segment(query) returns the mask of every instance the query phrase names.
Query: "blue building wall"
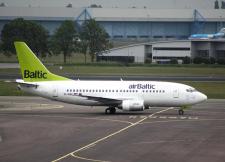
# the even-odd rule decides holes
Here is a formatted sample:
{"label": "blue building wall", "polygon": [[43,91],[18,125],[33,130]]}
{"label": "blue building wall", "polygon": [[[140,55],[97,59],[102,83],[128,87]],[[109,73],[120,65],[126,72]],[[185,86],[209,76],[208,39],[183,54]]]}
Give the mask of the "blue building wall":
{"label": "blue building wall", "polygon": [[1,32],[5,24],[11,22],[7,20],[0,20],[0,34],[1,36]]}
{"label": "blue building wall", "polygon": [[[134,38],[175,38],[181,39],[188,38],[192,33],[191,34],[193,24],[189,22],[98,22],[101,24],[112,39],[117,39],[117,38],[121,39]],[[215,33],[219,31],[222,27],[225,27],[225,23],[223,22],[206,22],[202,28],[198,33]],[[38,20],[36,22],[42,25],[48,30],[50,35],[52,35],[56,29],[57,28],[59,27],[62,22],[61,20],[56,21],[48,21],[46,20],[42,21]],[[2,31],[3,27],[6,23],[11,22],[8,20],[0,20],[0,31]]]}
{"label": "blue building wall", "polygon": [[50,35],[54,35],[53,34],[58,27],[60,26],[63,21],[38,21],[36,22],[40,24],[48,30]]}
{"label": "blue building wall", "polygon": [[113,38],[178,38],[187,37],[190,35],[191,31],[191,23],[181,22],[99,22],[105,29],[112,39]]}
{"label": "blue building wall", "polygon": [[[98,21],[105,29],[109,35],[113,39],[130,39],[137,38],[158,39],[171,38],[184,39],[188,38],[193,32],[200,33],[215,33],[219,31],[223,27],[225,27],[225,22],[207,22],[196,9],[194,12],[194,17],[193,22],[154,22],[148,21],[150,22],[142,21],[144,22],[126,21]],[[60,25],[63,21],[56,17],[51,20],[47,17],[42,20],[33,20],[44,26],[48,31],[51,36],[54,32]],[[78,27],[86,20],[91,19],[92,15],[86,8],[76,17],[73,18]],[[4,25],[11,20],[3,19],[0,22],[0,32]]]}
{"label": "blue building wall", "polygon": [[[105,29],[112,39],[113,38],[176,38],[181,39],[188,38],[192,33],[193,23],[191,22],[99,22]],[[225,26],[225,23],[217,22],[206,22],[202,28],[196,33],[214,33],[218,32],[221,28]]]}
{"label": "blue building wall", "polygon": [[[50,35],[52,35],[56,29],[60,26],[63,21],[64,20],[57,20],[51,21],[53,20],[49,21],[45,20],[40,21],[42,20],[34,20],[35,22],[41,25],[46,29],[48,30]],[[11,21],[9,20],[0,20],[0,38],[1,36],[1,32],[5,24],[9,23]]]}

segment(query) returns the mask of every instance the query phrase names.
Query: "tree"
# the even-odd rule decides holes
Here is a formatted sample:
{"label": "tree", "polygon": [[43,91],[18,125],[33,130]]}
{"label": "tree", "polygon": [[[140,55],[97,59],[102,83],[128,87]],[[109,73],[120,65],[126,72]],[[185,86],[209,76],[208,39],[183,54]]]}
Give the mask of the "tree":
{"label": "tree", "polygon": [[183,64],[190,64],[191,62],[191,58],[187,56],[186,55],[183,59]]}
{"label": "tree", "polygon": [[176,58],[172,58],[170,61],[171,64],[178,64],[178,60]]}
{"label": "tree", "polygon": [[27,43],[34,52],[38,55],[44,56],[45,53],[48,52],[47,44],[48,32],[44,27],[38,24],[31,21],[25,20],[21,18],[19,18],[14,20],[9,23],[4,25],[1,35],[2,35],[2,49],[5,53],[6,54],[15,53],[15,49],[13,44],[15,40],[16,41],[23,41]]}
{"label": "tree", "polygon": [[210,65],[211,64],[215,64],[216,63],[216,59],[214,57],[210,57],[209,60]]}
{"label": "tree", "polygon": [[85,61],[84,59],[85,65],[87,61],[88,45],[88,41],[84,40],[83,40],[78,43],[78,47],[79,49],[78,50],[79,52],[84,54]]}
{"label": "tree", "polygon": [[199,64],[203,63],[203,58],[201,57],[195,57],[193,60],[194,65],[195,64]]}
{"label": "tree", "polygon": [[85,22],[84,23],[82,27],[81,34],[80,32],[81,41],[83,41],[87,42],[87,46],[89,50],[89,53],[91,57],[91,61],[94,62],[94,61],[96,54],[100,54],[106,50],[109,49],[110,45],[109,40],[108,41],[109,36],[106,32],[94,19],[91,19]]}
{"label": "tree", "polygon": [[0,54],[2,51],[2,42],[0,40]]}
{"label": "tree", "polygon": [[70,20],[65,20],[55,32],[51,40],[51,48],[54,53],[58,53],[62,52],[64,57],[64,63],[66,63],[66,59],[68,55],[69,57],[74,50],[75,52],[76,43],[77,33],[75,27],[74,22]]}
{"label": "tree", "polygon": [[218,59],[217,62],[217,63],[221,65],[225,65],[225,59],[221,58],[222,59]]}

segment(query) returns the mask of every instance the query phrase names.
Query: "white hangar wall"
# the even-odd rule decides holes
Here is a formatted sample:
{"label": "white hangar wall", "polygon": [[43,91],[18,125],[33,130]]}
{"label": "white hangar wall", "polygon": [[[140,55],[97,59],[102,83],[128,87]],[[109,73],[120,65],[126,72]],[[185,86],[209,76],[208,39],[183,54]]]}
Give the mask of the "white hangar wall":
{"label": "white hangar wall", "polygon": [[172,59],[170,58],[175,58],[179,60],[181,60],[185,57],[191,57],[191,42],[189,41],[176,41],[174,42],[161,42],[153,43],[152,46],[152,56],[153,62],[156,61],[169,61]]}
{"label": "white hangar wall", "polygon": [[132,45],[124,47],[116,48],[114,48],[106,52],[99,56],[101,57],[101,56],[105,57],[109,57],[109,60],[113,60],[113,56],[115,58],[117,57],[119,60],[121,56],[122,57],[128,57],[133,58],[135,63],[143,63],[145,60],[145,44],[139,44],[135,45]]}
{"label": "white hangar wall", "polygon": [[125,46],[118,48],[114,48],[103,53],[102,53],[101,57],[102,55],[106,61],[109,57],[108,61],[113,61],[109,59],[115,58],[114,61],[122,61],[127,57],[133,57],[133,62],[138,63],[144,63],[147,58],[152,60],[152,62],[167,62],[172,60],[170,59],[176,59],[181,61],[186,56],[191,58],[200,57],[208,58],[212,57],[216,59],[222,58],[225,59],[225,40],[223,39],[213,39],[211,40],[187,40],[156,42],[148,42],[140,44],[136,44],[127,46]]}

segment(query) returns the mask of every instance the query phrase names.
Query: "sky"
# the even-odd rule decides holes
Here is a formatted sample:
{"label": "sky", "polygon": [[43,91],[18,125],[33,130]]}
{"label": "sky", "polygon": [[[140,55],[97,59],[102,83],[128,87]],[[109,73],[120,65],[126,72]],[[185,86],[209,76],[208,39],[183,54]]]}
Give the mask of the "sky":
{"label": "sky", "polygon": [[[86,7],[91,5],[92,4],[102,5],[105,8],[116,8],[114,7],[123,8],[130,8],[135,6],[137,8],[145,8],[143,7],[152,8],[159,8],[163,9],[168,8],[166,9],[178,8],[182,9],[185,8],[189,9],[190,8],[195,9],[193,8],[213,9],[214,7],[214,1],[216,0],[0,0],[0,4],[4,2],[7,6],[23,6],[44,7],[61,7],[65,6],[70,3],[71,3],[73,7]],[[217,0],[220,2],[223,0]]]}

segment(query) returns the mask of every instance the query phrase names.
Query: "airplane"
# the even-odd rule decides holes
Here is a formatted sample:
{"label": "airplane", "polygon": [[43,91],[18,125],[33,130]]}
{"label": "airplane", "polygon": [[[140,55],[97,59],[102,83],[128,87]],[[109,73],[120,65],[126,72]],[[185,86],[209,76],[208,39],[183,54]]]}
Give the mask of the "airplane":
{"label": "airplane", "polygon": [[189,37],[189,39],[204,39],[202,40],[212,39],[225,38],[225,28],[222,28],[218,33],[214,34],[194,34]]}
{"label": "airplane", "polygon": [[105,114],[116,114],[116,109],[120,109],[124,111],[143,111],[152,107],[179,107],[179,115],[184,115],[184,110],[190,106],[207,100],[207,96],[190,86],[183,84],[170,82],[152,81],[125,81],[121,80],[115,81],[79,80],[72,80],[68,78],[51,73],[42,63],[24,42],[14,42],[22,75],[22,79],[17,79],[15,83],[18,83],[18,88],[23,91],[37,95],[46,98],[72,104],[91,106],[108,106],[105,110]]}

